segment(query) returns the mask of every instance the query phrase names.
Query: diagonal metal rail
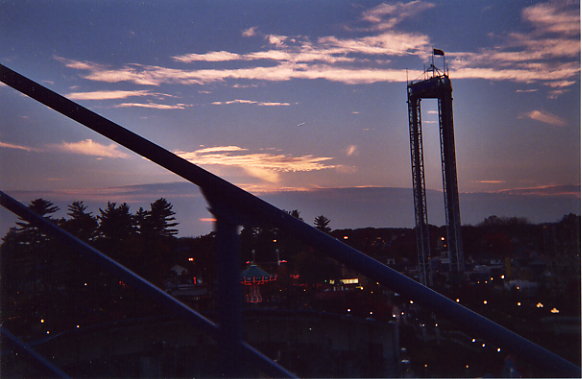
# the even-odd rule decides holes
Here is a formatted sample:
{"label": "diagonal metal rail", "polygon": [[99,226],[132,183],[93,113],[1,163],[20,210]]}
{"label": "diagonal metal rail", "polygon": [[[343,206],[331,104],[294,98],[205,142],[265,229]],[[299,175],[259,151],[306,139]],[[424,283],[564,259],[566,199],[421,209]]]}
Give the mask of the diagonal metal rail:
{"label": "diagonal metal rail", "polygon": [[11,332],[4,327],[0,327],[0,335],[6,339],[15,350],[23,353],[36,362],[37,366],[53,377],[68,379],[71,377],[45,357],[39,353],[27,344],[22,341]]}
{"label": "diagonal metal rail", "polygon": [[[12,212],[42,229],[42,230],[87,256],[113,274],[174,312],[178,316],[185,318],[198,328],[218,340],[221,338],[221,328],[216,324],[140,276],[78,238],[59,227],[49,220],[36,214],[27,207],[0,190],[0,204]],[[275,377],[281,377],[294,378],[294,375],[248,344],[242,341],[241,347],[244,357],[269,374]],[[37,355],[32,354],[34,358],[39,359]],[[45,364],[44,362],[41,357],[40,363]]]}
{"label": "diagonal metal rail", "polygon": [[222,209],[227,209],[245,224],[271,224],[282,229],[340,262],[395,291],[407,296],[422,305],[456,323],[458,327],[475,334],[512,352],[523,359],[548,370],[556,376],[580,377],[582,373],[580,368],[569,361],[457,303],[334,238],[314,228],[247,192],[111,121],[79,105],[0,64],[0,80],[6,84],[70,118],[103,135],[199,186],[213,207],[218,203]]}

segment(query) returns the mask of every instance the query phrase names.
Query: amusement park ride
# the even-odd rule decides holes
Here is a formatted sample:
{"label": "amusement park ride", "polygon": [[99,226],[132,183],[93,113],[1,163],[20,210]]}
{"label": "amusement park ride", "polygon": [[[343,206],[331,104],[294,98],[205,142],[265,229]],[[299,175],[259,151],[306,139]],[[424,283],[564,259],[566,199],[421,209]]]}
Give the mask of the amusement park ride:
{"label": "amusement park ride", "polygon": [[[419,281],[426,285],[430,285],[432,280],[428,258],[430,257],[430,246],[425,185],[423,147],[421,113],[421,99],[438,99],[440,141],[444,199],[447,228],[447,242],[450,261],[450,270],[453,283],[461,280],[464,268],[458,188],[456,166],[453,120],[452,99],[452,87],[447,71],[444,51],[437,49],[433,49],[432,61],[428,69],[424,73],[424,79],[419,81],[412,81],[407,84],[410,142],[417,245],[419,269]],[[434,63],[435,55],[443,57],[443,71],[439,70]]]}

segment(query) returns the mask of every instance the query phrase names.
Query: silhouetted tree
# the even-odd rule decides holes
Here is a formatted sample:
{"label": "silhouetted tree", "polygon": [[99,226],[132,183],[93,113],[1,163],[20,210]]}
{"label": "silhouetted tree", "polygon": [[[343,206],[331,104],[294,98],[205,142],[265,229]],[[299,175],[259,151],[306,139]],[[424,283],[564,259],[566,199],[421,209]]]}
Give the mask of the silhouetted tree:
{"label": "silhouetted tree", "polygon": [[143,209],[143,207],[140,207],[137,211],[134,217],[134,221],[136,226],[137,232],[140,236],[142,236],[148,233],[148,222],[149,212]]}
{"label": "silhouetted tree", "polygon": [[64,221],[63,226],[65,229],[81,239],[85,241],[89,241],[93,239],[96,234],[98,225],[97,220],[92,214],[91,212],[87,212],[87,206],[81,201],[76,201],[68,206],[68,212],[67,214],[70,218]]}
{"label": "silhouetted tree", "polygon": [[493,215],[484,219],[478,226],[502,226],[521,225],[525,225],[529,224],[528,219],[521,217],[500,217]]}
{"label": "silhouetted tree", "polygon": [[300,213],[299,210],[296,209],[288,212],[291,216],[292,216],[302,221],[304,220],[300,217]]}
{"label": "silhouetted tree", "polygon": [[165,198],[161,198],[150,204],[150,211],[146,217],[147,223],[151,229],[151,232],[160,237],[172,237],[178,234],[178,231],[175,227],[179,224],[175,220],[173,206]]}
{"label": "silhouetted tree", "polygon": [[[59,272],[58,262],[61,248],[50,235],[46,234],[33,224],[21,218],[3,239],[2,252],[2,272],[1,279],[3,316],[4,320],[13,319],[15,328],[23,327],[39,314],[58,314],[58,310],[50,300],[51,290],[62,277]],[[52,202],[42,199],[35,199],[29,203],[28,207],[37,214],[53,221],[58,222],[51,216],[59,209]]]}
{"label": "silhouetted tree", "polygon": [[176,260],[176,257],[172,255],[176,240],[175,235],[179,232],[175,228],[178,224],[175,220],[173,206],[165,198],[161,198],[150,204],[150,210],[146,210],[140,208],[134,218],[139,234],[138,242],[139,240],[140,251],[138,252],[139,260],[136,264],[136,269],[147,278],[159,284],[162,282],[165,276]]}
{"label": "silhouetted tree", "polygon": [[129,206],[125,203],[118,206],[115,202],[108,202],[106,209],[99,209],[100,215],[98,217],[99,221],[98,234],[100,239],[107,242],[110,245],[116,245],[125,240],[129,239],[135,232],[134,218],[129,210]]}
{"label": "silhouetted tree", "polygon": [[330,224],[331,220],[322,215],[320,215],[314,219],[314,225],[317,229],[322,231],[326,233],[330,233],[331,229],[328,225]]}
{"label": "silhouetted tree", "polygon": [[[20,236],[19,239],[26,242],[26,244],[33,246],[46,242],[50,237],[40,231],[38,227],[22,218],[18,218],[21,220],[16,223],[19,227],[14,230],[16,234]],[[60,209],[50,201],[40,198],[34,200],[29,203],[28,208],[37,214],[49,220],[57,221],[51,216]]]}

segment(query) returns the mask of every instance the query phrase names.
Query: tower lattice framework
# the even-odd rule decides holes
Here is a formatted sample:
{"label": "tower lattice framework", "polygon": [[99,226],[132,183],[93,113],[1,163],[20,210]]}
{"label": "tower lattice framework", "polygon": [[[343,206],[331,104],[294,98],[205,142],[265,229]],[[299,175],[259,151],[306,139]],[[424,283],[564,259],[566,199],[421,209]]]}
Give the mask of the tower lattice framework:
{"label": "tower lattice framework", "polygon": [[454,282],[458,282],[462,277],[464,269],[464,261],[461,234],[461,226],[454,138],[452,101],[452,86],[449,77],[443,74],[434,76],[426,80],[411,82],[407,86],[412,173],[417,245],[420,280],[423,284],[431,285],[431,278],[428,257],[430,257],[430,236],[428,224],[425,184],[422,130],[421,113],[421,99],[438,99],[439,117],[439,126],[444,199],[447,228],[447,239],[451,276]]}

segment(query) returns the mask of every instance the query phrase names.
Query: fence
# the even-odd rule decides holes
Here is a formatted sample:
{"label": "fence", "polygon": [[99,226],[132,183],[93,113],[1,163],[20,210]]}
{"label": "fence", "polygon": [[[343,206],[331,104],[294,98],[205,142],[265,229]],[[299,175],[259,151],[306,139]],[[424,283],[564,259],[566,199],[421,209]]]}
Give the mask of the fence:
{"label": "fence", "polygon": [[216,218],[217,253],[222,263],[218,268],[218,326],[169,296],[159,289],[88,245],[35,215],[22,205],[3,193],[0,197],[3,206],[25,218],[43,224],[44,228],[73,244],[81,250],[97,257],[103,265],[200,326],[217,338],[223,351],[225,374],[240,376],[242,364],[240,350],[271,375],[289,377],[293,375],[241,340],[242,318],[242,304],[239,281],[239,238],[237,230],[239,225],[272,225],[312,246],[336,260],[399,293],[412,299],[428,309],[454,322],[461,328],[476,334],[537,365],[544,367],[557,376],[581,377],[581,369],[572,363],[440,294],[332,237],[310,226],[298,219],[140,136],[42,86],[0,64],[0,80],[6,84],[53,109],[199,186]]}

